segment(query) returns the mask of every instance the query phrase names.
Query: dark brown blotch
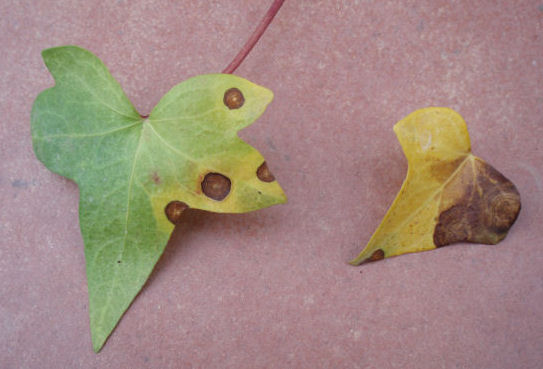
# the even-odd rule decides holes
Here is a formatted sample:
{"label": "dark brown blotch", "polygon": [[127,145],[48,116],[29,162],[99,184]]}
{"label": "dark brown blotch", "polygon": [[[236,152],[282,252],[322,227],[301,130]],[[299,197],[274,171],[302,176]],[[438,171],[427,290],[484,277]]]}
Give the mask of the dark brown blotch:
{"label": "dark brown blotch", "polygon": [[440,214],[438,223],[435,228],[433,237],[435,246],[438,247],[446,246],[458,242],[466,241],[469,239],[471,231],[471,227],[469,222],[466,217],[467,213],[467,208],[462,205],[455,205]]}
{"label": "dark brown blotch", "polygon": [[484,194],[485,212],[484,223],[488,228],[496,232],[507,232],[516,220],[521,208],[520,195],[514,184],[488,164],[484,169],[485,175],[490,179],[483,188]]}
{"label": "dark brown blotch", "polygon": [[[433,237],[435,246],[439,247],[448,245],[458,242],[468,242],[488,244],[495,244],[502,240],[516,220],[521,208],[520,196],[514,184],[486,162],[476,158],[473,163],[474,169],[470,166],[465,166],[459,176],[468,173],[475,173],[469,182],[456,181],[461,186],[452,186],[451,191],[462,191],[462,195],[454,205],[442,211],[438,218]],[[442,196],[450,196],[446,189]]]}
{"label": "dark brown blotch", "polygon": [[243,106],[245,99],[242,93],[239,89],[235,88],[230,88],[225,92],[223,100],[224,104],[230,109],[238,109]]}
{"label": "dark brown blotch", "polygon": [[374,251],[368,260],[370,262],[378,261],[383,259],[385,258],[385,254],[383,250],[381,249],[379,249]]}
{"label": "dark brown blotch", "polygon": [[266,162],[264,161],[259,167],[257,170],[257,176],[261,181],[266,182],[271,182],[275,181],[275,177],[274,176],[269,169]]}
{"label": "dark brown blotch", "polygon": [[520,211],[521,206],[520,201],[520,197],[510,193],[505,194],[501,194],[493,198],[489,202],[487,215],[488,226],[498,232],[503,232],[508,230],[516,220]]}
{"label": "dark brown blotch", "polygon": [[189,206],[185,203],[180,201],[175,200],[168,203],[168,204],[165,208],[165,213],[169,221],[175,225],[180,224],[181,220],[182,214],[188,207]]}
{"label": "dark brown blotch", "polygon": [[214,200],[220,201],[227,197],[230,192],[231,186],[231,182],[229,178],[219,173],[208,173],[204,178],[204,179],[201,183],[201,187],[204,194],[210,198]]}

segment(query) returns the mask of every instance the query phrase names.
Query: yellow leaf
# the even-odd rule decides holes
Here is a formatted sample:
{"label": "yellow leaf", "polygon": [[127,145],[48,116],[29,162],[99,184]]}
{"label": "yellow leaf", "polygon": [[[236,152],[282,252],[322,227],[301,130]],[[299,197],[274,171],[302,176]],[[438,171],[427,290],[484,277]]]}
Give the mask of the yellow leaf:
{"label": "yellow leaf", "polygon": [[402,254],[429,250],[459,242],[469,242],[489,244],[496,244],[504,238],[520,212],[520,196],[514,184],[486,162],[471,153],[470,142],[466,124],[460,115],[451,109],[433,107],[418,110],[412,113],[395,125],[394,129],[408,162],[408,173],[399,193],[379,226],[364,249],[350,264],[358,265],[365,261],[373,261]]}

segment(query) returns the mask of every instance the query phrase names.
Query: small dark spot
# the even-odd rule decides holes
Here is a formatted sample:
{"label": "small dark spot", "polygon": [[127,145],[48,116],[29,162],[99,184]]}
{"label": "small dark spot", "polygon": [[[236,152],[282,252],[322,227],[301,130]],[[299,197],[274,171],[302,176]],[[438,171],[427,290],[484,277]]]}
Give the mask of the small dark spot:
{"label": "small dark spot", "polygon": [[543,12],[543,4],[542,4],[538,6],[539,11]]}
{"label": "small dark spot", "polygon": [[261,181],[266,182],[271,182],[275,181],[275,178],[269,169],[266,162],[264,161],[257,170],[257,176]]}
{"label": "small dark spot", "polygon": [[155,171],[154,171],[151,176],[152,179],[154,183],[158,185],[159,184],[161,183],[161,179],[157,172]]}
{"label": "small dark spot", "polygon": [[243,105],[245,100],[243,95],[241,91],[239,89],[235,88],[230,88],[225,92],[223,100],[224,104],[230,109],[239,109]]}
{"label": "small dark spot", "polygon": [[188,207],[188,205],[183,202],[175,200],[168,203],[168,204],[165,208],[165,213],[169,221],[175,225],[179,224],[181,222],[181,218],[182,214]]}
{"label": "small dark spot", "polygon": [[374,251],[368,260],[368,261],[372,262],[377,261],[384,259],[385,255],[384,251],[381,249],[377,249],[379,250]]}
{"label": "small dark spot", "polygon": [[201,183],[201,187],[204,194],[210,198],[215,200],[220,201],[227,197],[230,191],[231,187],[231,182],[229,178],[219,173],[208,173],[204,178],[204,179]]}
{"label": "small dark spot", "polygon": [[117,263],[120,264],[121,262],[121,260],[117,260]]}

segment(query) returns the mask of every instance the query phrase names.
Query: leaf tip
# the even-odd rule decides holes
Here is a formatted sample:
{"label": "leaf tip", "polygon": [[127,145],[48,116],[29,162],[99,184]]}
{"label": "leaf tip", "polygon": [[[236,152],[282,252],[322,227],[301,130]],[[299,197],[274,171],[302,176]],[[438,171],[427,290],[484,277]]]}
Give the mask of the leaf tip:
{"label": "leaf tip", "polygon": [[353,259],[349,261],[348,260],[348,264],[353,265],[351,266],[356,266],[360,265],[361,262],[357,259],[359,258],[354,258],[356,259]]}
{"label": "leaf tip", "polygon": [[95,337],[92,337],[92,345],[94,353],[99,353],[103,347],[105,343],[105,339],[99,339]]}
{"label": "leaf tip", "polygon": [[379,248],[379,249],[374,250],[371,254],[365,249],[354,259],[348,262],[352,265],[354,266],[358,266],[364,263],[373,262],[381,260],[385,258],[385,254],[384,250]]}
{"label": "leaf tip", "polygon": [[51,58],[55,55],[61,53],[73,52],[89,54],[93,56],[95,55],[93,54],[87,50],[75,45],[64,45],[62,46],[57,46],[44,49],[41,52],[42,57],[47,63],[47,60]]}
{"label": "leaf tip", "polygon": [[91,319],[91,327],[90,325],[91,333],[91,338],[93,350],[96,353],[100,352],[103,347],[109,338],[116,326],[118,321],[111,327],[107,327],[93,324]]}

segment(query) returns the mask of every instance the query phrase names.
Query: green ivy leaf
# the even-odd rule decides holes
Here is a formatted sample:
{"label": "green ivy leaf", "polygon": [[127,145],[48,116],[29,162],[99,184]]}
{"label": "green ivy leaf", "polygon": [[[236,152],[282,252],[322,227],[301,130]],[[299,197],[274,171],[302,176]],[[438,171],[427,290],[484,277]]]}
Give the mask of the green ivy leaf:
{"label": "green ivy leaf", "polygon": [[89,296],[90,325],[94,350],[98,352],[145,282],[163,251],[180,213],[186,206],[216,212],[247,212],[287,201],[284,193],[267,168],[261,154],[237,136],[237,131],[250,124],[260,116],[273,98],[272,92],[239,77],[227,74],[200,75],[176,85],[160,100],[147,119],[140,116],[102,62],[90,52],[75,46],[67,46],[44,50],[43,58],[56,83],[54,87],[42,92],[35,101],[32,112],[32,138],[36,155],[49,169],[75,181],[80,189],[80,226],[84,242]]}

